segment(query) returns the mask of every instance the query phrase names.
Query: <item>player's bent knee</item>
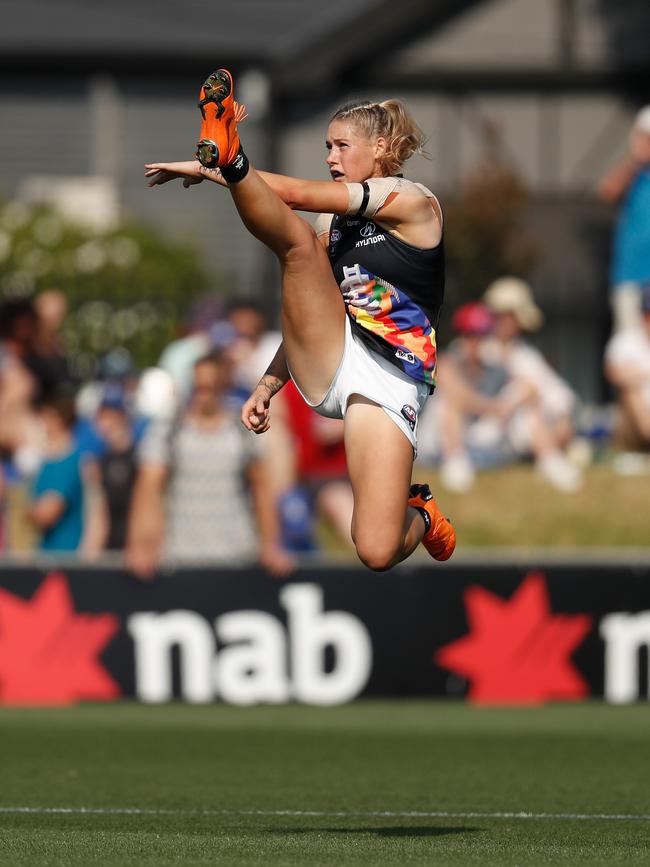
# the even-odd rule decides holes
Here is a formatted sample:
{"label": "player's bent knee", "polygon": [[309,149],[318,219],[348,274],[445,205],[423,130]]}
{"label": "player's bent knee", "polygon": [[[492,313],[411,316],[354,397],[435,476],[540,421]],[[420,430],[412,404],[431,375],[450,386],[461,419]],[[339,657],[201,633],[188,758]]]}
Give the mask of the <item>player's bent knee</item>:
{"label": "player's bent knee", "polygon": [[361,537],[354,540],[358,557],[368,569],[379,572],[388,570],[399,560],[400,544],[385,541],[387,540],[370,537],[365,538]]}

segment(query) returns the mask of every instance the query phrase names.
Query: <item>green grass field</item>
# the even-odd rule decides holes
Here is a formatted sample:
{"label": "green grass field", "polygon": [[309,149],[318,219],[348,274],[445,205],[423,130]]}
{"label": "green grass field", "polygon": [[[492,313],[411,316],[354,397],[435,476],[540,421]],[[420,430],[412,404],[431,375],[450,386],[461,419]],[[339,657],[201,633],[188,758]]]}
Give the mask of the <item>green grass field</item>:
{"label": "green grass field", "polygon": [[536,475],[531,465],[518,465],[478,475],[474,488],[469,493],[453,495],[442,488],[435,473],[424,474],[446,512],[453,518],[458,534],[459,546],[538,547],[546,549],[556,547],[629,546],[647,548],[650,544],[647,519],[648,487],[650,478],[646,476],[626,477],[615,474],[609,465],[592,466],[586,471],[583,489],[574,494],[559,493]]}
{"label": "green grass field", "polygon": [[649,864],[650,854],[650,706],[618,708],[595,704],[524,709],[478,709],[455,703],[420,701],[368,701],[331,709],[297,707],[256,708],[114,705],[52,710],[0,709],[0,863],[4,865],[300,865],[438,865]]}
{"label": "green grass field", "polygon": [[[630,477],[617,475],[607,463],[587,468],[583,490],[573,494],[561,494],[538,476],[531,464],[520,464],[478,474],[474,487],[468,493],[452,494],[444,489],[436,472],[425,466],[416,466],[412,477],[416,480],[429,483],[444,512],[451,517],[458,535],[458,551],[471,552],[472,548],[537,548],[545,550],[562,548],[625,547],[650,549],[650,536],[647,519],[649,475]],[[321,529],[321,541],[327,549],[345,555],[345,548],[324,525]],[[348,551],[348,555],[352,561],[355,555]]]}

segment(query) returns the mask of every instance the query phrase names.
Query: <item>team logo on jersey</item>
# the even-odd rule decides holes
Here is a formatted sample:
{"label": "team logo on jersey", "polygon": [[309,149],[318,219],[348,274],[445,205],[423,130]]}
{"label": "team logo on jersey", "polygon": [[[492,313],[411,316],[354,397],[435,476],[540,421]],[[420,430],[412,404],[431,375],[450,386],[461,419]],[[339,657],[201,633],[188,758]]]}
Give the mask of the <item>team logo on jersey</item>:
{"label": "team logo on jersey", "polygon": [[416,411],[412,406],[408,405],[402,405],[401,413],[407,422],[411,430],[414,432],[417,420],[417,415]]}
{"label": "team logo on jersey", "polygon": [[333,229],[330,235],[330,244],[333,246],[337,244],[342,238],[342,232],[338,229]]}
{"label": "team logo on jersey", "polygon": [[401,348],[398,348],[395,353],[395,355],[399,360],[404,361],[410,364],[415,364],[417,360],[414,354],[408,351]]}
{"label": "team logo on jersey", "polygon": [[374,223],[368,221],[360,230],[360,235],[365,238],[372,236],[376,232],[376,227]]}

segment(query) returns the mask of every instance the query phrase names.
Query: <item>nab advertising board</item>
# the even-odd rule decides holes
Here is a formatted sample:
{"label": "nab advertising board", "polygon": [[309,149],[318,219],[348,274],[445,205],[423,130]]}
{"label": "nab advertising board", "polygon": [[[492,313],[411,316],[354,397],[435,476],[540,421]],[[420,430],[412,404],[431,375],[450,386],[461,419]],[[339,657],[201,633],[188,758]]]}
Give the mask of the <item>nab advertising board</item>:
{"label": "nab advertising board", "polygon": [[196,703],[219,701],[241,705],[295,701],[318,705],[343,703],[363,695],[454,696],[485,704],[533,704],[601,696],[616,704],[648,699],[650,631],[650,564],[635,566],[554,566],[546,569],[500,565],[406,568],[379,575],[355,569],[305,570],[284,583],[252,570],[182,570],[143,584],[121,571],[77,568],[47,573],[32,568],[4,566],[0,571],[0,705],[68,704],[84,700],[107,701],[130,696],[144,702],[164,702],[177,698]]}

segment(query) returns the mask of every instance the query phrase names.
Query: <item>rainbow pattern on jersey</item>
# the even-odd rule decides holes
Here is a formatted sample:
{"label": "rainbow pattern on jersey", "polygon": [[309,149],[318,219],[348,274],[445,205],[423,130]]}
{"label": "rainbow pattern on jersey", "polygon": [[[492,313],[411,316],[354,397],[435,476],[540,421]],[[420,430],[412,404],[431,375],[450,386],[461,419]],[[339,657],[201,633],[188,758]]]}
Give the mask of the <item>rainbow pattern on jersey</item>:
{"label": "rainbow pattern on jersey", "polygon": [[340,286],[348,314],[353,318],[357,325],[378,336],[395,349],[395,357],[400,360],[405,373],[412,378],[434,386],[437,356],[435,332],[429,320],[420,307],[404,292],[358,265],[344,267],[344,278]]}

